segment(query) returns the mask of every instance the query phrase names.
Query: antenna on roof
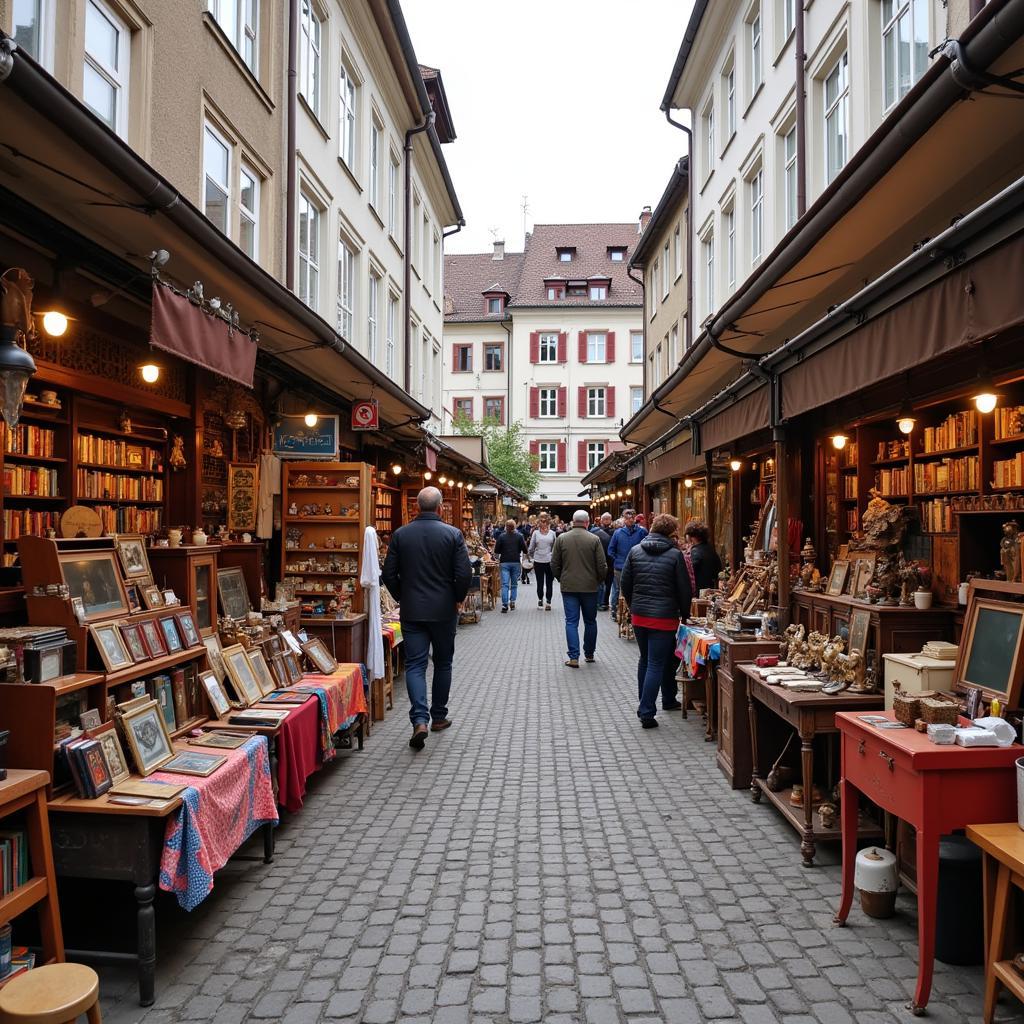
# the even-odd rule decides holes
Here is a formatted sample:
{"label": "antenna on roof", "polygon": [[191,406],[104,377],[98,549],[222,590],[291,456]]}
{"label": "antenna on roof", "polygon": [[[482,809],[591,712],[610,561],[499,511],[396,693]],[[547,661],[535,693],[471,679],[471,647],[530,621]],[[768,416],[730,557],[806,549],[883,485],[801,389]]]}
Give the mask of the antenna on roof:
{"label": "antenna on roof", "polygon": [[488,229],[492,237],[492,243],[498,240],[499,231],[500,229],[495,226]]}
{"label": "antenna on roof", "polygon": [[521,205],[523,220],[524,246],[525,244],[525,238],[527,234],[527,217],[529,210],[528,196],[524,193],[521,197],[522,201]]}

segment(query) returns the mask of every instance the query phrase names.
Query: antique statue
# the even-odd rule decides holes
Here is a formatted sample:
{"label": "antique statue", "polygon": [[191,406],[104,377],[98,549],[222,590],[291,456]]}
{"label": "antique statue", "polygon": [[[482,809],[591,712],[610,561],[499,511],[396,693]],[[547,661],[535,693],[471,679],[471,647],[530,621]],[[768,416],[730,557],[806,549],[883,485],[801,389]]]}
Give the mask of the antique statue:
{"label": "antique statue", "polygon": [[1003,535],[1000,541],[1000,562],[1007,581],[1012,582],[1021,582],[1021,553],[1019,532],[1020,528],[1018,522],[1014,520],[1010,520],[1002,525]]}
{"label": "antique statue", "polygon": [[900,587],[900,581],[896,566],[893,559],[884,556],[879,558],[876,564],[875,583],[879,593],[878,604],[889,606],[896,604],[896,597],[899,593]]}
{"label": "antique statue", "polygon": [[791,624],[786,629],[779,644],[779,661],[787,661],[787,657],[791,648],[795,651],[798,645],[803,641],[805,634],[805,627],[801,624]]}
{"label": "antique statue", "polygon": [[186,460],[184,452],[184,438],[180,435],[173,435],[172,450],[169,457],[169,463],[172,470],[179,471],[186,468]]}
{"label": "antique statue", "polygon": [[817,631],[812,631],[808,637],[808,646],[811,662],[807,667],[813,670],[821,666],[822,655],[829,638],[825,635]]}
{"label": "antique statue", "polygon": [[906,530],[906,522],[903,508],[887,502],[876,488],[871,488],[869,492],[871,497],[861,517],[861,525],[864,535],[863,541],[857,547],[879,550],[898,547]]}
{"label": "antique statue", "polygon": [[864,655],[858,649],[846,654],[839,655],[836,660],[836,666],[839,671],[846,686],[851,693],[868,693],[873,691],[873,681],[869,682],[866,676],[866,667]]}
{"label": "antique statue", "polygon": [[121,410],[119,418],[119,427],[122,432],[126,434],[132,433],[132,423],[128,409],[126,408]]}
{"label": "antique statue", "polygon": [[845,643],[840,636],[836,636],[829,640],[821,654],[821,669],[826,678],[831,681],[835,678],[837,657],[844,651]]}

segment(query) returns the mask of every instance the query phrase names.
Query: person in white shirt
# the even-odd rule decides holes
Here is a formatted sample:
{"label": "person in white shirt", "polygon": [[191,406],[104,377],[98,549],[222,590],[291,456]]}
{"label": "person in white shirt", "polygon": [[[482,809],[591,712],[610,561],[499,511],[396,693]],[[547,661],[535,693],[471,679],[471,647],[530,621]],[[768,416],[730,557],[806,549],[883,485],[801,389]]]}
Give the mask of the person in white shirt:
{"label": "person in white shirt", "polygon": [[556,536],[555,532],[551,527],[550,518],[547,513],[542,513],[539,518],[537,527],[531,535],[528,551],[528,556],[533,562],[536,578],[538,606],[550,612],[553,586],[553,575],[551,565],[551,558]]}

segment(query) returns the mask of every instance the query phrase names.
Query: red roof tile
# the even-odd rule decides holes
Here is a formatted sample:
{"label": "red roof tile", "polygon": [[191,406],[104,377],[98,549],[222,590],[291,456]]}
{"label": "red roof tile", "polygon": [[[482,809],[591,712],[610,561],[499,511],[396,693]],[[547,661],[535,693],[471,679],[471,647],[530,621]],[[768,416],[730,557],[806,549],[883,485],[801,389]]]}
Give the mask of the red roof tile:
{"label": "red roof tile", "polygon": [[478,254],[446,254],[444,258],[445,286],[444,316],[446,322],[501,321],[505,314],[487,314],[483,292],[500,290],[514,296],[517,288],[524,255],[520,253],[506,253],[503,260],[494,260],[491,252]]}

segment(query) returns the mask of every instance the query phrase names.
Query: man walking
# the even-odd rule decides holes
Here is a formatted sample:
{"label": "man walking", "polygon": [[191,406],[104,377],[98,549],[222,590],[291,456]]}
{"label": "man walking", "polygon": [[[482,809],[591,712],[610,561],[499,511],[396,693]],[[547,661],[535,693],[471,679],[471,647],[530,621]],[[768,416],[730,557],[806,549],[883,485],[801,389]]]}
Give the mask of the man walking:
{"label": "man walking", "polygon": [[610,594],[614,578],[614,571],[612,562],[608,558],[608,549],[613,534],[611,513],[605,511],[601,516],[599,521],[589,530],[600,540],[608,565],[604,586],[599,589],[599,611],[608,611]]}
{"label": "man walking", "polygon": [[625,509],[622,514],[623,525],[614,531],[607,553],[609,559],[613,564],[614,576],[610,596],[611,616],[613,621],[617,621],[618,596],[621,572],[631,549],[638,544],[647,536],[648,532],[645,528],[637,524],[635,509]]}
{"label": "man walking", "polygon": [[[443,522],[438,513],[444,496],[436,487],[425,487],[417,496],[419,517],[393,534],[382,571],[382,581],[399,605],[406,660],[406,678],[413,732],[408,745],[416,751],[423,749],[428,731],[441,732],[453,723],[447,718],[458,610],[467,593],[471,579],[471,570],[463,534],[460,530]],[[431,703],[428,710],[426,675],[428,657],[432,648],[434,664]]]}
{"label": "man walking", "polygon": [[516,527],[515,520],[510,518],[506,521],[504,531],[496,537],[493,553],[494,558],[500,563],[502,613],[507,613],[510,607],[515,611],[518,588],[521,572],[521,558],[527,549],[522,535]]}
{"label": "man walking", "polygon": [[555,577],[560,583],[565,617],[568,659],[565,663],[567,667],[578,668],[580,651],[579,620],[582,613],[584,623],[583,654],[588,663],[594,661],[597,638],[597,623],[598,591],[605,581],[607,564],[600,540],[589,531],[589,512],[578,509],[573,515],[572,528],[556,539],[552,554],[551,566]]}

